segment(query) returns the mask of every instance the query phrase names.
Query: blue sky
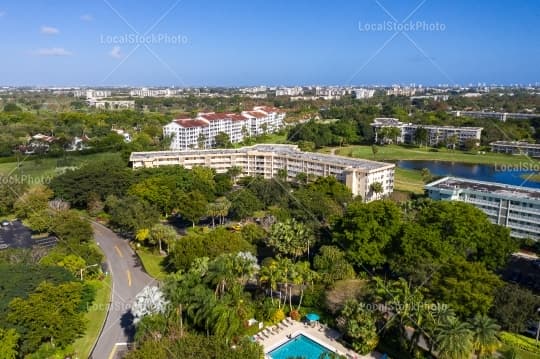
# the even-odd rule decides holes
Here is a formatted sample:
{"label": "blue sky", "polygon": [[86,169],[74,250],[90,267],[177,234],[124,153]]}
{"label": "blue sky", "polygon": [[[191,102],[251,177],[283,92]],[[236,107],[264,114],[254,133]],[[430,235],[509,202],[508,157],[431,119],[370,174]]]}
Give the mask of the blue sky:
{"label": "blue sky", "polygon": [[[540,82],[540,1],[434,0],[420,1],[374,0],[242,0],[234,1],[156,0],[137,3],[125,0],[68,1],[9,0],[0,2],[0,85],[113,85],[218,86],[316,84],[407,84],[530,83]],[[408,16],[405,26],[415,25],[416,29],[407,29],[393,37],[395,28]],[[155,39],[129,39],[136,33],[143,34],[148,31]]]}

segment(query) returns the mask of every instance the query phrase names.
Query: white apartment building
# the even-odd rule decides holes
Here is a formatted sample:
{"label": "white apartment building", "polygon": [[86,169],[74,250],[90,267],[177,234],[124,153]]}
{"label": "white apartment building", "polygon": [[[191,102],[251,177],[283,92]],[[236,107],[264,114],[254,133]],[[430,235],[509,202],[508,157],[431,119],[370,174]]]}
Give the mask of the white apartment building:
{"label": "white apartment building", "polygon": [[109,109],[113,110],[122,109],[135,109],[135,101],[127,100],[102,100],[90,99],[86,101],[90,107],[94,107],[98,109]]}
{"label": "white apartment building", "polygon": [[[134,169],[143,168],[151,168],[168,165],[179,165],[189,169],[198,166],[213,168],[218,173],[223,173],[233,167],[241,167],[243,176],[262,176],[266,178],[273,178],[282,170],[286,171],[289,180],[295,180],[298,173],[303,173],[309,177],[333,176],[346,185],[356,197],[360,195],[367,202],[389,195],[394,189],[394,164],[323,154],[300,151],[296,145],[261,144],[237,149],[222,149],[200,150],[144,152],[133,152],[129,158]],[[382,184],[382,193],[373,192],[372,185],[376,182]]]}
{"label": "white apartment building", "polygon": [[130,96],[133,97],[171,97],[176,95],[180,92],[178,91],[180,90],[167,88],[168,89],[157,89],[142,88],[138,89],[132,89],[130,92]]}
{"label": "white apartment building", "polygon": [[492,153],[493,152],[512,154],[527,155],[533,157],[540,157],[540,144],[531,143],[520,141],[496,141],[490,143]]}
{"label": "white apartment building", "polygon": [[240,114],[228,113],[199,113],[195,119],[187,118],[174,120],[163,128],[164,136],[171,136],[171,150],[177,150],[197,149],[212,148],[215,144],[215,137],[221,132],[226,133],[232,143],[237,143],[243,141],[245,137],[257,136],[267,133],[271,133],[275,132],[284,126],[285,113],[275,108],[266,106],[258,106],[249,111],[244,111]]}
{"label": "white apartment building", "polygon": [[299,96],[303,94],[303,90],[302,87],[297,86],[295,87],[284,87],[276,89],[275,94],[275,96]]}
{"label": "white apartment building", "polygon": [[397,96],[413,96],[416,94],[417,90],[416,88],[406,87],[391,87],[393,88],[387,90],[386,93],[387,97],[392,95]]}
{"label": "white apartment building", "polygon": [[78,98],[82,97],[86,99],[91,99],[104,98],[111,97],[112,93],[110,90],[101,90],[87,89],[84,89],[80,90],[75,90],[73,93],[74,97]]}
{"label": "white apartment building", "polygon": [[[375,118],[372,124],[376,143],[388,143],[392,142],[399,143],[414,143],[417,130],[420,128],[427,130],[427,145],[434,146],[444,143],[451,138],[455,136],[457,147],[463,147],[467,140],[474,140],[479,144],[483,128],[477,127],[464,127],[444,126],[424,125],[420,124],[404,123],[394,118]],[[394,139],[384,138],[379,135],[381,129],[386,128],[393,128],[391,127],[400,129],[399,135]]]}
{"label": "white apartment building", "polygon": [[487,182],[451,177],[446,177],[426,185],[425,189],[430,198],[436,200],[449,200],[465,202],[474,205],[488,215],[491,222],[510,228],[512,237],[540,240],[540,189],[513,186],[492,182]]}
{"label": "white apartment building", "polygon": [[371,89],[357,88],[359,89],[355,89],[352,91],[354,95],[355,99],[365,99],[373,97],[375,93],[375,90]]}

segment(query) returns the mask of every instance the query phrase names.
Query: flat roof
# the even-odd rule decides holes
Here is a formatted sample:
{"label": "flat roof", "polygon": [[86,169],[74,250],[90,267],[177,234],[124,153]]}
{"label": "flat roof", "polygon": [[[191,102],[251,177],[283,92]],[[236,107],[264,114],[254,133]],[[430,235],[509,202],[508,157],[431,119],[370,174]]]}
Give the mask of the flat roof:
{"label": "flat roof", "polygon": [[490,143],[490,145],[499,145],[506,146],[521,147],[540,148],[540,144],[524,142],[525,141],[495,141]]}
{"label": "flat roof", "polygon": [[425,185],[425,189],[434,188],[445,190],[467,190],[505,197],[511,197],[523,199],[524,198],[528,198],[536,200],[540,200],[540,189],[520,186],[507,185],[502,183],[481,181],[455,177],[446,177]]}
{"label": "flat roof", "polygon": [[300,159],[305,159],[347,166],[347,167],[367,169],[369,170],[387,167],[395,167],[393,163],[379,162],[362,159],[351,158],[342,156],[309,152],[300,151],[296,145],[270,144],[259,144],[235,149],[220,149],[198,150],[168,151],[138,152],[131,152],[130,161],[147,160],[158,157],[172,157],[196,155],[210,155],[245,154],[253,151],[266,152],[281,154]]}

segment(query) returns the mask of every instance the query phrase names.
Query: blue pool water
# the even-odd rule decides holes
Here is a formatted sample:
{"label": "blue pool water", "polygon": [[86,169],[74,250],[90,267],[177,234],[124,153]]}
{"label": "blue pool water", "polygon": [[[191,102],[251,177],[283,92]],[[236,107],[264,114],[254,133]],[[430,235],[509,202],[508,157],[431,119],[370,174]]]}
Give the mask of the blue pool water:
{"label": "blue pool water", "polygon": [[269,355],[272,359],[286,359],[292,357],[301,357],[307,359],[319,359],[323,353],[331,353],[329,350],[312,340],[308,338],[303,335],[299,335],[294,338],[270,352]]}

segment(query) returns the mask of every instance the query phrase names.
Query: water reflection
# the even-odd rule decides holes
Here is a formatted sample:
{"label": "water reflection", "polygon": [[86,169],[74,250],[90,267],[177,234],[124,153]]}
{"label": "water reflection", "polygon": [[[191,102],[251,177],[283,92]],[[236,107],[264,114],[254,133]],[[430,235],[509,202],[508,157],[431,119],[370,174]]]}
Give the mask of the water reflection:
{"label": "water reflection", "polygon": [[474,164],[455,162],[416,160],[400,160],[395,162],[398,167],[405,169],[420,170],[426,167],[434,176],[453,176],[486,181],[503,183],[511,185],[524,186],[536,188],[540,188],[540,182],[525,181],[524,176],[530,175],[535,173],[535,171],[529,170],[522,170],[503,168],[499,168],[492,165],[480,164]]}

